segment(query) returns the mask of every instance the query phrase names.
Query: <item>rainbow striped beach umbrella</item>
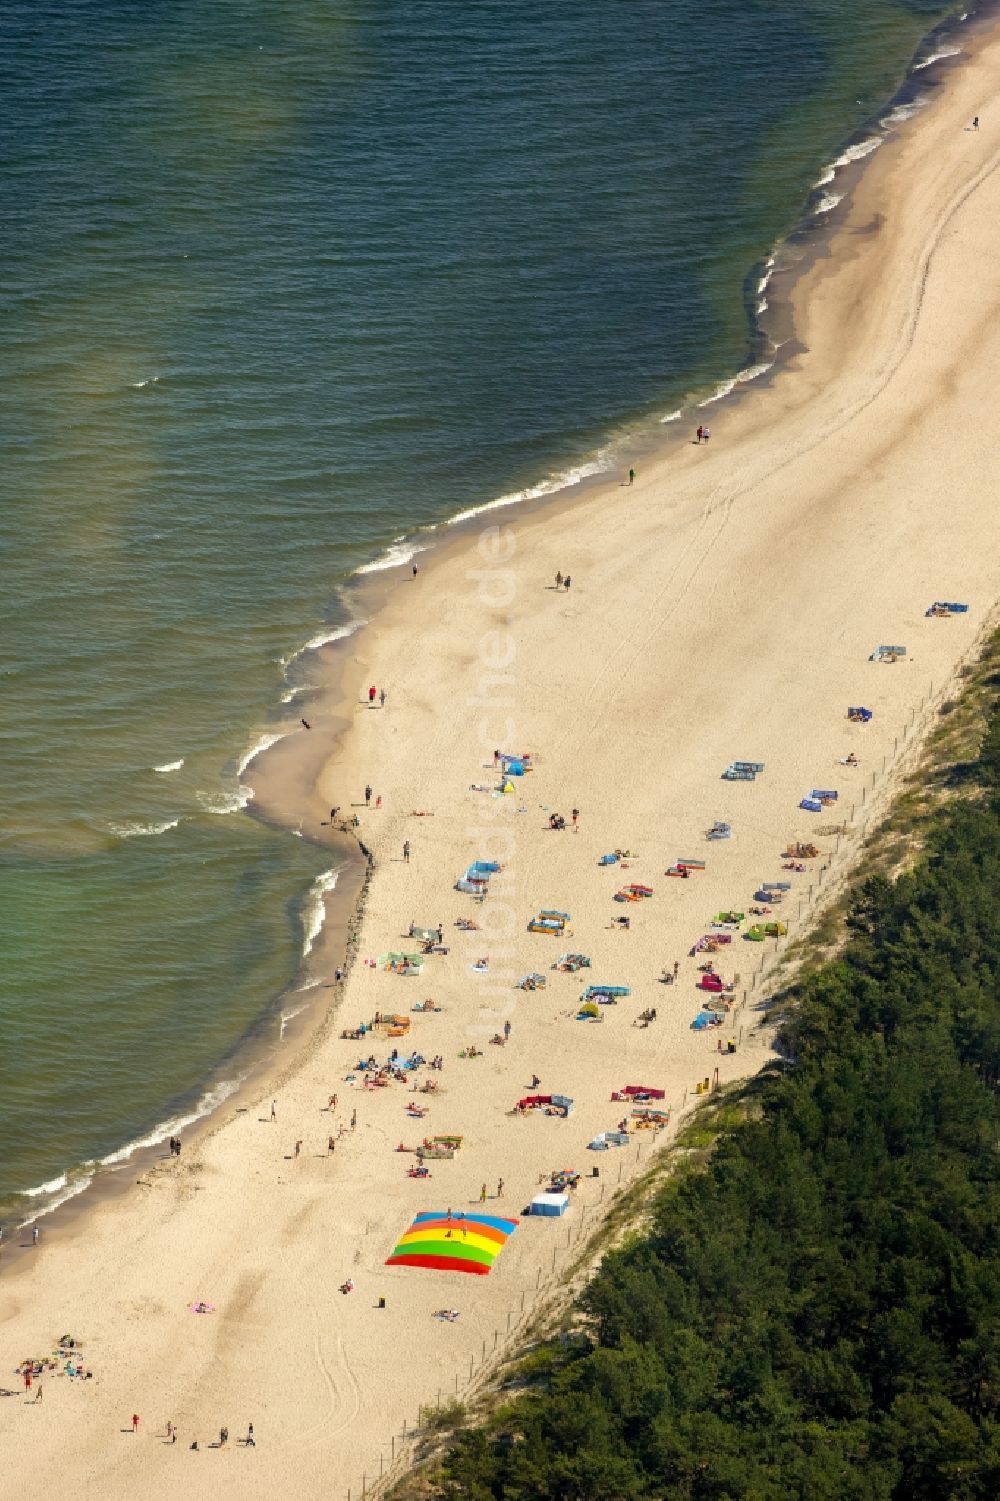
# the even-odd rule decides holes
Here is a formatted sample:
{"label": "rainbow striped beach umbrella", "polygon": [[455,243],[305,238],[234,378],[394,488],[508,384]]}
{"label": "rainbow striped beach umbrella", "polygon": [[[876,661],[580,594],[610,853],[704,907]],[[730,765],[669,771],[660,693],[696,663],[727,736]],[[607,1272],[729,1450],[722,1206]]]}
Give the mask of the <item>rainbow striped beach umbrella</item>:
{"label": "rainbow striped beach umbrella", "polygon": [[498,1254],[519,1223],[517,1219],[481,1214],[458,1214],[449,1220],[446,1213],[434,1211],[418,1214],[395,1248],[385,1264],[411,1266],[484,1275],[488,1274]]}

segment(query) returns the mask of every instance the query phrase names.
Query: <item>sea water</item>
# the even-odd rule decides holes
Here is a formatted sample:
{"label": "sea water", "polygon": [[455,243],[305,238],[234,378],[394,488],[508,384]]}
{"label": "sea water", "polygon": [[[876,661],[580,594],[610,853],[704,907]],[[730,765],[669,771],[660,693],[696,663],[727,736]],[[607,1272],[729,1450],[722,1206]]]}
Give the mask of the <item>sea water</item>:
{"label": "sea water", "polygon": [[248,818],[240,771],[310,681],[310,650],[345,626],[338,579],[408,555],[407,535],[509,494],[531,494],[610,462],[633,424],[661,420],[759,358],[750,323],[771,246],[800,216],[827,162],[871,133],[929,28],[956,6],[900,0],[584,0],[545,6],[523,0],[148,0],[9,0],[0,23],[4,149],[0,509],[2,600],[0,759],[0,1206],[22,1219],[88,1179],[95,1164],[208,1107],[239,1073],[238,1044],[292,982],[314,939],[329,855]]}

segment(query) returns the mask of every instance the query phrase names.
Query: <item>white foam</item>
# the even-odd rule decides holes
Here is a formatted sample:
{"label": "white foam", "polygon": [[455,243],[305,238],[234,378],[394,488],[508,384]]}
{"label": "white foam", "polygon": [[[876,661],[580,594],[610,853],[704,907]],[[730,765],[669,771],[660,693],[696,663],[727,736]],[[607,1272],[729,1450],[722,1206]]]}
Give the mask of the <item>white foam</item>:
{"label": "white foam", "polygon": [[772,255],[766,260],[764,273],[759,280],[757,289],[759,294],[764,292],[771,278],[775,264],[775,257]]}
{"label": "white foam", "polygon": [[289,703],[299,696],[317,691],[313,685],[300,685],[291,688],[281,695],[281,703]]}
{"label": "white foam", "polygon": [[[927,58],[920,62],[914,65],[913,71],[919,71],[925,69],[938,61],[959,55],[962,49],[958,47],[945,48],[932,54]],[[960,19],[960,20],[965,18],[964,14]]]}
{"label": "white foam", "polygon": [[842,200],[845,195],[834,193],[823,194],[823,196],[813,210],[814,214],[822,214],[832,211]]}
{"label": "white foam", "polygon": [[840,168],[862,159],[871,154],[883,144],[883,138],[879,136],[872,136],[850,146],[833,162],[833,168]]}
{"label": "white foam", "polygon": [[[358,619],[336,627],[325,629],[311,638],[291,653],[280,659],[281,667],[286,668],[294,661],[307,652],[317,650],[326,645],[350,636],[362,627],[367,622]],[[367,567],[356,572],[370,571]],[[292,692],[302,691],[297,689]]]}
{"label": "white foam", "polygon": [[307,1008],[303,1005],[288,1011],[283,1011],[280,1016],[279,1039],[284,1038],[285,1029],[288,1022],[292,1020],[300,1014]]}
{"label": "white foam", "polygon": [[287,736],[288,731],[263,733],[244,753],[238,764],[237,776],[241,776],[253,760],[264,751]]}
{"label": "white foam", "polygon": [[51,1213],[69,1200],[85,1191],[93,1180],[93,1173],[83,1172],[70,1179],[66,1174],[58,1180],[52,1180],[57,1186],[43,1185],[38,1188],[25,1191],[27,1197],[34,1197],[50,1191],[53,1195],[50,1202],[44,1204],[18,1225],[19,1230],[26,1228],[42,1217]]}
{"label": "white foam", "polygon": [[730,394],[736,384],[737,378],[733,377],[722,382],[710,396],[698,404],[699,409],[708,406]]}
{"label": "white foam", "polygon": [[195,1123],[215,1109],[235,1092],[242,1081],[242,1077],[226,1080],[204,1092],[192,1110],[185,1114],[173,1117],[159,1124],[149,1132],[101,1158],[97,1165],[104,1167],[111,1167],[128,1160],[136,1152],[159,1144]]}
{"label": "white foam", "polygon": [[768,308],[769,304],[767,298],[759,298],[756,308],[756,313],[759,318]]}
{"label": "white foam", "polygon": [[399,537],[388,547],[384,553],[368,563],[360,566],[354,570],[354,575],[364,575],[401,566],[411,561],[417,554],[426,550],[426,546],[422,546],[414,541]]}
{"label": "white foam", "polygon": [[133,389],[143,389],[158,382],[160,378],[159,376],[152,376],[142,380],[129,383]]}
{"label": "white foam", "polygon": [[814,189],[818,189],[825,186],[834,180],[835,176],[835,167],[832,165],[826,169],[814,185]]}
{"label": "white foam", "polygon": [[602,450],[595,458],[580,465],[557,473],[519,491],[507,493],[495,499],[465,510],[450,518],[446,525],[455,525],[485,512],[537,498],[577,485],[587,478],[597,474],[607,472],[612,466],[607,450]]}
{"label": "white foam", "polygon": [[235,791],[216,793],[200,791],[196,794],[199,801],[207,813],[221,816],[236,812],[246,807],[253,797],[253,789],[241,783]]}
{"label": "white foam", "polygon": [[892,109],[889,114],[880,120],[880,124],[886,129],[906,122],[922,109],[929,101],[929,97],[921,96],[911,102],[899,105]]}
{"label": "white foam", "polygon": [[736,377],[737,383],[745,383],[753,380],[766,373],[773,368],[774,360],[769,360],[754,364],[740,371]]}
{"label": "white foam", "polygon": [[64,1173],[55,1178],[35,1187],[23,1191],[26,1197],[34,1197],[54,1193],[66,1186],[68,1181],[68,1174]]}
{"label": "white foam", "polygon": [[323,926],[326,914],[325,895],[336,886],[339,872],[332,868],[320,874],[313,882],[306,899],[306,906],[303,916],[304,937],[303,948],[303,957],[308,956]]}
{"label": "white foam", "polygon": [[678,420],[683,416],[683,409],[679,409],[664,416],[660,420],[661,424],[667,424]]}
{"label": "white foam", "polygon": [[153,770],[158,773],[169,773],[179,769],[185,764],[183,757],[175,761],[154,766]]}
{"label": "white foam", "polygon": [[135,837],[146,837],[159,835],[177,827],[180,821],[179,817],[159,823],[145,823],[140,820],[133,820],[118,824],[109,824],[109,830],[117,837],[124,839]]}

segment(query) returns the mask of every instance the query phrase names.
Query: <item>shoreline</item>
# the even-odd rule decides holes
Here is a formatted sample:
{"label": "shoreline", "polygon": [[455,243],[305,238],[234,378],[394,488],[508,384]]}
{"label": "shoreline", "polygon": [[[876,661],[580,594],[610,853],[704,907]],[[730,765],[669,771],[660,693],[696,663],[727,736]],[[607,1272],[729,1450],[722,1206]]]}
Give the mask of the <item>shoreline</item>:
{"label": "shoreline", "polygon": [[[339,583],[335,597],[348,619],[317,628],[310,640],[288,655],[286,665],[309,656],[314,685],[290,689],[252,739],[237,768],[238,784],[253,791],[242,811],[281,831],[301,834],[303,821],[322,803],[315,751],[305,749],[296,721],[283,721],[293,705],[313,715],[319,705],[323,725],[339,748],[351,724],[353,699],[345,684],[366,632],[377,628],[379,614],[406,580],[400,573],[419,555],[421,574],[431,572],[462,550],[490,512],[521,521],[567,516],[596,493],[621,487],[600,457],[632,438],[630,453],[637,463],[659,465],[689,442],[684,426],[650,413],[627,420],[617,434],[610,432],[592,458],[575,467],[588,471],[565,486],[549,475],[521,492],[476,504],[455,516],[399,536]],[[772,386],[801,351],[796,335],[795,299],[798,286],[830,252],[861,179],[874,171],[878,150],[853,158],[853,147],[879,134],[883,150],[937,101],[911,107],[921,90],[943,89],[972,54],[963,44],[918,63],[919,54],[937,39],[977,45],[993,32],[1000,6],[986,2],[961,17],[948,17],[926,33],[898,89],[865,125],[852,133],[808,196],[799,219],[745,277],[748,357],[734,375],[721,377],[712,387],[689,393],[675,418],[694,420],[703,408],[713,423]],[[337,1004],[308,999],[324,982],[304,986],[309,955],[231,1051],[149,1133],[170,1131],[170,1117],[223,1088],[222,1097],[183,1128],[194,1150],[214,1133],[220,1111],[297,1066]],[[335,839],[314,832],[302,837],[331,850],[338,874],[319,936],[323,964],[347,963],[349,934],[358,917],[366,873],[355,840],[348,832]],[[158,1142],[131,1148],[119,1168],[102,1161],[78,1166],[93,1173],[87,1183],[50,1207],[16,1220],[18,1232],[38,1219],[54,1230],[99,1207],[104,1189],[114,1197],[122,1190],[118,1174],[138,1167],[140,1174],[162,1158]],[[816,207],[834,172],[841,194],[828,212]],[[284,1006],[294,994],[308,997],[290,1018],[284,1016]],[[279,1050],[287,1046],[295,1056],[280,1058]],[[40,1185],[25,1191],[26,1198],[38,1194]],[[770,294],[762,310],[758,304],[765,290]],[[278,1023],[277,1039],[268,1035]]]}
{"label": "shoreline", "polygon": [[[449,540],[414,582],[387,580],[376,623],[323,655],[324,697],[311,724],[253,762],[261,816],[292,806],[293,826],[357,801],[367,780],[385,797],[361,822],[376,863],[356,947],[362,961],[397,943],[409,922],[446,922],[451,956],[434,958],[418,985],[360,963],[348,975],[341,1009],[347,1022],[433,997],[443,1012],[415,1017],[412,1046],[448,1057],[427,1127],[407,1126],[401,1091],[363,1089],[335,1006],[322,1006],[321,1034],[290,1051],[278,1085],[258,1080],[247,1099],[265,1108],[219,1111],[182,1159],[88,1217],[86,1234],[47,1238],[0,1287],[8,1352],[17,1359],[66,1328],[84,1337],[99,1379],[78,1393],[65,1382],[46,1397],[44,1422],[60,1421],[60,1444],[16,1403],[0,1404],[0,1425],[19,1436],[12,1477],[50,1483],[66,1451],[101,1501],[155,1485],[169,1494],[264,1494],[293,1475],[304,1496],[370,1478],[418,1407],[454,1390],[529,1318],[538,1292],[558,1287],[570,1240],[598,1222],[606,1188],[635,1174],[644,1146],[591,1158],[585,1143],[615,1123],[609,1092],[637,1080],[664,1088],[675,1131],[698,1080],[747,1078],[769,1057],[767,1032],[753,1025],[762,974],[784,950],[738,942],[718,962],[744,998],[738,1052],[730,1058],[694,1030],[696,960],[681,959],[681,985],[661,987],[656,976],[712,919],[778,873],[784,841],[814,836],[832,862],[826,880],[790,875],[789,938],[807,930],[815,906],[856,863],[868,825],[998,607],[993,474],[1000,447],[990,396],[1000,364],[1000,278],[990,252],[1000,125],[972,138],[963,123],[993,92],[1000,42],[992,36],[918,122],[875,153],[836,236],[794,287],[798,350],[778,375],[714,415],[710,447],[678,442],[641,466],[634,490],[619,483],[492,518]],[[384,1260],[415,1211],[478,1203],[480,1182],[516,1216],[547,1168],[596,1165],[601,1179],[583,1178],[564,1231],[526,1217],[487,1279],[388,1268]],[[549,970],[562,947],[524,928],[531,913],[553,905],[572,913],[565,946],[594,956],[589,979],[635,987],[598,1028],[573,1020],[580,981]],[[132,1410],[154,1429],[170,1415],[185,1439],[254,1420],[259,1438],[253,1481],[213,1457],[110,1437]],[[430,1188],[408,1181],[397,1149],[428,1129],[465,1135],[456,1162],[436,1164]],[[617,873],[597,868],[602,850],[637,848],[631,879],[650,883],[654,899],[630,908],[631,931],[611,931]],[[535,769],[512,797],[480,793],[495,744],[535,753]],[[577,1102],[570,1121],[510,1115],[532,1072]],[[485,906],[452,889],[466,862],[494,855],[506,868]],[[337,1121],[324,1102],[336,1090],[359,1123],[328,1156],[322,1143]],[[837,809],[817,817],[800,809],[810,786],[840,787]],[[727,762],[747,756],[767,765],[754,786],[720,779]],[[699,852],[710,866],[691,880],[664,880],[664,865]],[[942,622],[923,615],[932,599],[968,600],[971,612]],[[891,666],[865,660],[879,641],[906,642],[909,654]],[[579,833],[547,829],[548,812],[581,808]],[[370,710],[358,690],[371,681],[389,688],[386,710]],[[532,968],[547,973],[545,990],[517,991],[511,978]],[[862,701],[877,713],[863,730],[846,721],[845,705]],[[707,845],[704,831],[719,817],[732,821],[732,841]],[[489,1045],[505,1016],[514,1022],[509,1047]],[[460,1323],[432,1322],[440,1303],[462,1309]],[[211,1321],[187,1313],[203,1297],[218,1309]],[[641,1005],[660,1009],[655,1027],[636,1026]],[[556,568],[573,571],[573,591],[554,590]],[[455,931],[464,915],[480,921],[477,936]],[[279,1094],[278,1124],[266,1120],[270,1090]],[[980,268],[971,292],[962,273],[971,260]],[[863,769],[843,769],[855,747]],[[335,1292],[349,1274],[357,1295]],[[489,976],[471,971],[489,953]]]}

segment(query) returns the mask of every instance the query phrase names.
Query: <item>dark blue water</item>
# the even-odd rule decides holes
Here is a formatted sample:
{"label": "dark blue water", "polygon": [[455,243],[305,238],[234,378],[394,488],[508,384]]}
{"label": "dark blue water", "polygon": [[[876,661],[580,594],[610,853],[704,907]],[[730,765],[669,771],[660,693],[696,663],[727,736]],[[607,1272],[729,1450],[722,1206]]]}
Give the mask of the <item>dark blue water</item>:
{"label": "dark blue water", "polygon": [[296,973],[310,919],[304,893],[326,866],[322,854],[240,817],[239,765],[282,696],[309,681],[309,654],[288,658],[340,618],[335,583],[405,532],[589,461],[629,425],[664,414],[754,356],[745,292],[749,272],[796,219],[821,168],[894,92],[922,35],[952,6],[896,0],[575,0],[429,0],[38,4],[12,0],[0,16],[3,155],[8,166],[3,221],[0,548],[3,554],[0,890],[7,951],[0,972],[0,1200],[148,1131],[197,1086]]}

